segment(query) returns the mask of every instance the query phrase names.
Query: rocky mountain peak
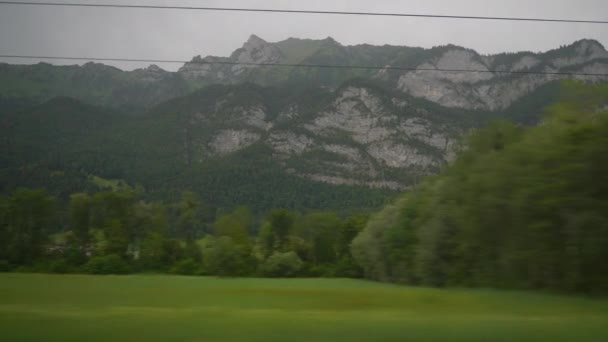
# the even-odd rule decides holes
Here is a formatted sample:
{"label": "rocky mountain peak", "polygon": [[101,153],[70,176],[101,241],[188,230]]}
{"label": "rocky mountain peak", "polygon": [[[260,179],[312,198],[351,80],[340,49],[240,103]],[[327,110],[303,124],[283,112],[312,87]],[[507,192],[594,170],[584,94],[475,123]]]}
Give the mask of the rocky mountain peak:
{"label": "rocky mountain peak", "polygon": [[328,38],[323,39],[323,42],[328,45],[335,45],[342,46],[342,44],[341,44],[332,37],[330,36],[326,37]]}
{"label": "rocky mountain peak", "polygon": [[235,51],[230,58],[231,60],[242,64],[232,66],[230,71],[232,75],[238,76],[248,69],[256,68],[257,66],[251,64],[277,63],[281,61],[283,56],[279,48],[274,44],[269,43],[255,35],[251,35],[247,42],[244,43],[243,47]]}
{"label": "rocky mountain peak", "polygon": [[[246,44],[255,45],[259,45],[268,44],[268,42],[258,36],[254,34],[251,34],[247,41],[246,41],[244,45],[248,45]],[[244,47],[246,46],[242,46]]]}
{"label": "rocky mountain peak", "polygon": [[584,39],[586,40],[581,40],[574,43],[576,50],[577,54],[593,58],[608,58],[608,53],[602,44],[595,40]]}
{"label": "rocky mountain peak", "polygon": [[559,68],[568,67],[576,65],[580,65],[599,59],[608,58],[608,53],[602,44],[595,40],[588,39],[584,39],[575,42],[571,45],[559,48],[559,49],[550,51],[545,54],[551,59],[551,64],[555,67]]}
{"label": "rocky mountain peak", "polygon": [[582,39],[580,40],[575,42],[571,45],[580,50],[577,51],[606,51],[604,46],[601,43],[594,39]]}
{"label": "rocky mountain peak", "polygon": [[240,62],[247,63],[262,63],[277,62],[280,60],[281,54],[280,50],[273,44],[269,43],[255,35],[251,35],[247,42],[245,42],[242,48],[238,50],[233,54],[233,58]]}
{"label": "rocky mountain peak", "polygon": [[152,64],[145,68],[145,71],[157,73],[161,73],[166,72],[166,71],[157,65],[156,64]]}

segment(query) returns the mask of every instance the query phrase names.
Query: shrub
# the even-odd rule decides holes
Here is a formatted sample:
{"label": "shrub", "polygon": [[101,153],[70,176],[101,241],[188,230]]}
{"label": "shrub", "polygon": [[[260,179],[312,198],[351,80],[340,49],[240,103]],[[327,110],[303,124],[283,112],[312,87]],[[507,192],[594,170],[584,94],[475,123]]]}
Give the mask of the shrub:
{"label": "shrub", "polygon": [[93,274],[126,274],[130,273],[130,267],[119,255],[115,254],[109,254],[111,255],[94,257],[85,265],[85,272]]}
{"label": "shrub", "polygon": [[211,275],[224,276],[251,276],[256,268],[256,259],[251,253],[250,247],[240,246],[234,243],[231,237],[221,237],[207,240],[203,249],[203,260],[205,272]]}
{"label": "shrub", "polygon": [[62,259],[57,260],[53,261],[48,265],[48,271],[51,273],[65,274],[70,272],[70,267],[66,261]]}
{"label": "shrub", "polygon": [[272,277],[292,277],[297,276],[302,267],[303,263],[296,253],[292,251],[284,253],[276,252],[266,259],[262,266],[262,271],[264,275]]}
{"label": "shrub", "polygon": [[363,277],[363,271],[360,266],[356,264],[352,258],[346,257],[339,260],[336,264],[334,268],[334,276],[339,277],[355,278],[359,278]]}
{"label": "shrub", "polygon": [[11,271],[12,268],[9,262],[5,260],[0,260],[0,272],[7,272]]}
{"label": "shrub", "polygon": [[200,264],[193,259],[189,258],[178,262],[171,268],[171,273],[175,274],[186,275],[197,275],[201,273],[201,269]]}

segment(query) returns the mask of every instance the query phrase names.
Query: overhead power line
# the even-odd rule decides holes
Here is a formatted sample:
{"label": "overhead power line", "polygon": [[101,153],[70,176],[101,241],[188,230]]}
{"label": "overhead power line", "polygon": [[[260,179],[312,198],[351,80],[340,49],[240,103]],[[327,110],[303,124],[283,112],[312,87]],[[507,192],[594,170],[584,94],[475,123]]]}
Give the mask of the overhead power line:
{"label": "overhead power line", "polygon": [[0,1],[2,5],[54,6],[71,7],[106,8],[154,9],[214,11],[235,12],[251,12],[274,13],[307,14],[330,15],[346,15],[369,16],[396,17],[431,18],[442,19],[488,20],[501,21],[515,21],[538,22],[569,23],[596,24],[608,24],[608,20],[557,19],[545,18],[519,17],[481,16],[455,15],[445,15],[422,13],[400,13],[378,12],[325,11],[321,10],[300,10],[280,9],[258,8],[236,8],[214,7],[180,6],[144,5],[116,4],[73,3],[63,2],[32,2],[10,1]]}
{"label": "overhead power line", "polygon": [[233,61],[177,60],[155,59],[112,58],[84,57],[62,56],[46,56],[20,55],[0,54],[0,58],[16,58],[27,59],[50,60],[98,61],[103,62],[128,62],[147,63],[192,64],[215,65],[230,65],[234,66],[238,65],[262,67],[282,67],[305,68],[322,68],[345,69],[379,70],[408,71],[438,72],[455,73],[482,73],[505,74],[555,75],[570,76],[583,76],[608,77],[608,73],[595,73],[573,72],[551,71],[527,71],[523,70],[519,71],[481,69],[459,69],[437,68],[424,68],[410,67],[388,66],[347,65],[315,64],[270,63],[231,62]]}

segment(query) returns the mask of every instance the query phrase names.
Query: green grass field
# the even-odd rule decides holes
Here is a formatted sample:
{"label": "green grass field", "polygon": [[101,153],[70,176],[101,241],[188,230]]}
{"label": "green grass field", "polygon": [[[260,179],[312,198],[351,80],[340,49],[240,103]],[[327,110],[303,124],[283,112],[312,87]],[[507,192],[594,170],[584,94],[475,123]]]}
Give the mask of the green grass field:
{"label": "green grass field", "polygon": [[608,341],[608,300],[558,296],[531,293],[483,290],[445,290],[404,287],[346,279],[228,279],[168,276],[111,276],[0,274],[0,341],[404,341]]}

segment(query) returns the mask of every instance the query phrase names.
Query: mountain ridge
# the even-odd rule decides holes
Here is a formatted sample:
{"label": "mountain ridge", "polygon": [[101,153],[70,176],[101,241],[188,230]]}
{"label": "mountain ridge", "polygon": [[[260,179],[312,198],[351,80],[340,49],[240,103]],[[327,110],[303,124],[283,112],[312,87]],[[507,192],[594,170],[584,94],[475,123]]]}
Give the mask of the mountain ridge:
{"label": "mountain ridge", "polygon": [[[45,63],[30,65],[11,65],[0,62],[0,75],[6,80],[0,83],[0,97],[24,97],[40,102],[55,96],[70,96],[92,104],[143,110],[170,99],[185,95],[195,90],[214,83],[232,84],[252,82],[267,86],[304,83],[334,89],[351,78],[363,78],[384,83],[387,88],[394,88],[405,93],[432,101],[447,107],[486,110],[504,110],[516,100],[540,86],[552,81],[571,78],[589,82],[600,82],[606,79],[598,76],[536,75],[512,75],[508,71],[595,73],[608,74],[608,53],[602,44],[595,40],[585,39],[546,52],[520,52],[483,55],[471,49],[454,45],[437,46],[427,49],[416,47],[387,45],[377,46],[367,44],[343,45],[330,37],[321,40],[290,38],[274,43],[270,43],[253,34],[245,43],[228,57],[210,56],[195,56],[176,72],[166,71],[155,65],[130,71],[125,71],[98,63],[87,63],[82,66],[55,66]],[[454,73],[408,70],[378,70],[277,67],[262,67],[237,63],[325,64],[330,65],[396,67],[416,69],[470,69],[484,71],[483,73]],[[232,65],[206,64],[202,62],[227,62]]]}

